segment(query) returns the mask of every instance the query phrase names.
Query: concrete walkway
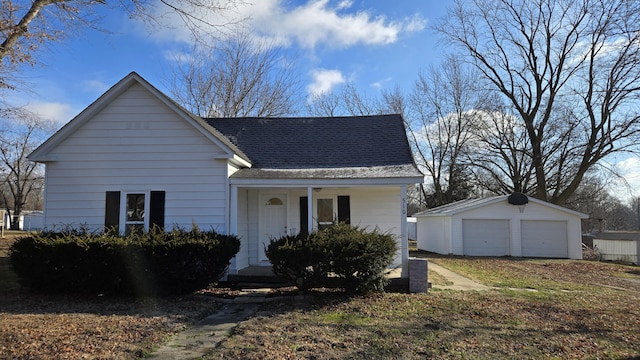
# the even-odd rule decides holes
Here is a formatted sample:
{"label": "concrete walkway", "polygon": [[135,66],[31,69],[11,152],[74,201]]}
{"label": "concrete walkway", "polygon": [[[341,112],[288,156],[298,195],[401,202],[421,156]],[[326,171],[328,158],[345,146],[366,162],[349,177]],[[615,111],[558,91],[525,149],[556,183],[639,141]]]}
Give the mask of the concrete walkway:
{"label": "concrete walkway", "polygon": [[240,322],[246,319],[257,311],[258,306],[255,302],[250,304],[223,304],[222,308],[216,313],[202,320],[193,327],[181,332],[151,355],[148,359],[169,360],[176,360],[199,359],[217,347],[223,339],[227,337],[232,329]]}
{"label": "concrete walkway", "polygon": [[489,290],[492,288],[476,282],[459,274],[449,270],[430,261],[428,263],[428,269],[437,273],[443,277],[448,281],[452,283],[451,285],[432,285],[432,289],[452,290],[467,291],[480,291]]}

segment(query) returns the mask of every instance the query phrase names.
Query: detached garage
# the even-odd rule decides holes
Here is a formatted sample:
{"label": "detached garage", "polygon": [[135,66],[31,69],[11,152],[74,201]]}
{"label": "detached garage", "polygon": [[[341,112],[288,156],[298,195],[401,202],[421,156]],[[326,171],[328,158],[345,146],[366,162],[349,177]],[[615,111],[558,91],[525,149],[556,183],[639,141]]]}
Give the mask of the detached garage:
{"label": "detached garage", "polygon": [[587,219],[587,215],[517,193],[509,196],[505,195],[488,198],[464,200],[428,210],[414,215],[417,219],[417,247],[422,250],[443,254],[475,256],[507,256],[582,259],[581,236],[581,219]]}

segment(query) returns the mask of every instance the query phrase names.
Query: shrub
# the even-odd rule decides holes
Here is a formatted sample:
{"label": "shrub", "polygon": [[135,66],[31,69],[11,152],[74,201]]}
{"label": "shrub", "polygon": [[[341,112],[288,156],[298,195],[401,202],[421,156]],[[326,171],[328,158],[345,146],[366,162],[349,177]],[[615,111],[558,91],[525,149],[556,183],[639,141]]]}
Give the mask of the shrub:
{"label": "shrub", "polygon": [[339,287],[348,292],[359,293],[365,293],[375,291],[383,291],[388,280],[385,275],[386,268],[392,264],[394,256],[397,250],[397,245],[392,235],[381,233],[377,230],[371,231],[341,223],[307,235],[286,236],[273,240],[264,251],[272,264],[274,273],[284,278],[291,284],[305,290],[318,286],[327,287]]}
{"label": "shrub", "polygon": [[155,231],[142,234],[133,234],[125,237],[107,234],[90,234],[80,229],[62,232],[45,232],[18,239],[10,249],[10,260],[23,285],[38,291],[48,292],[101,293],[124,295],[184,294],[203,288],[217,281],[226,271],[233,256],[239,251],[240,243],[238,237],[218,234],[213,231],[201,231],[196,228],[189,231],[177,228],[169,232]]}
{"label": "shrub", "polygon": [[265,253],[272,265],[272,271],[279,276],[285,279],[290,284],[304,290],[321,285],[327,276],[328,268],[326,249],[320,246],[314,241],[313,237],[305,233],[302,233],[294,236],[288,235],[272,240],[269,245],[265,248]]}
{"label": "shrub", "polygon": [[385,275],[387,269],[392,263],[398,247],[393,235],[380,233],[377,229],[369,232],[362,228],[345,224],[338,224],[316,233],[321,242],[327,244],[328,251],[331,255],[331,270],[338,279],[338,284],[348,292],[360,293],[375,292],[381,292],[388,283],[388,279]]}

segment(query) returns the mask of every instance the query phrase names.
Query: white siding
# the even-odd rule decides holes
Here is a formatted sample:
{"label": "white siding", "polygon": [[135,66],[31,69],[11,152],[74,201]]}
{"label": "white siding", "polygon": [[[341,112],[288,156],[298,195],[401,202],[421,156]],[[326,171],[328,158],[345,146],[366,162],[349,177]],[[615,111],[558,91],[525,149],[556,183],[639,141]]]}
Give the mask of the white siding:
{"label": "white siding", "polygon": [[413,217],[408,217],[407,220],[407,235],[408,239],[413,240],[417,240],[417,219]]}
{"label": "white siding", "polygon": [[46,228],[69,225],[85,225],[94,230],[100,230],[104,224],[105,191],[139,191],[166,190],[165,209],[165,226],[175,225],[189,228],[194,223],[203,229],[226,230],[226,161],[213,159],[223,151],[141,86],[136,83],[56,147],[50,154],[56,161],[47,163],[46,186]]}
{"label": "white siding", "polygon": [[417,224],[417,233],[418,237],[417,244],[418,249],[441,254],[451,254],[451,218],[443,216],[441,217],[426,217],[418,219]]}
{"label": "white siding", "polygon": [[626,262],[638,264],[640,259],[638,257],[638,250],[640,250],[640,241],[636,240],[621,240],[599,239],[593,239],[593,244],[597,249],[601,260]]}

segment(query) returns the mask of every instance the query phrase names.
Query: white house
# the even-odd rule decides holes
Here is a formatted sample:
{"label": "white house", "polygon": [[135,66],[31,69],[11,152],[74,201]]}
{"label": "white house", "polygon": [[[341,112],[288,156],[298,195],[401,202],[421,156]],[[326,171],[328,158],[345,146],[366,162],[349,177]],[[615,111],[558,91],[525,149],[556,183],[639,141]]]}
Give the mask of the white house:
{"label": "white house", "polygon": [[417,247],[422,250],[443,254],[478,256],[505,256],[528,257],[563,258],[582,259],[581,232],[581,219],[589,218],[587,215],[533,198],[528,198],[521,194],[513,194],[480,199],[463,200],[435,208],[413,215],[417,219]]}
{"label": "white house", "polygon": [[189,113],[135,73],[131,72],[29,155],[29,159],[46,164],[44,212],[46,229],[68,226],[85,226],[92,230],[117,229],[124,234],[133,228],[148,229],[153,226],[190,228],[195,223],[201,228],[240,235],[242,247],[231,265],[230,274],[248,266],[269,265],[263,250],[271,237],[311,229],[336,219],[369,228],[377,227],[396,236],[400,248],[395,263],[403,267],[403,277],[407,277],[408,250],[406,216],[406,193],[408,185],[421,182],[423,177],[414,164],[401,115],[330,118],[270,118],[204,119]]}

